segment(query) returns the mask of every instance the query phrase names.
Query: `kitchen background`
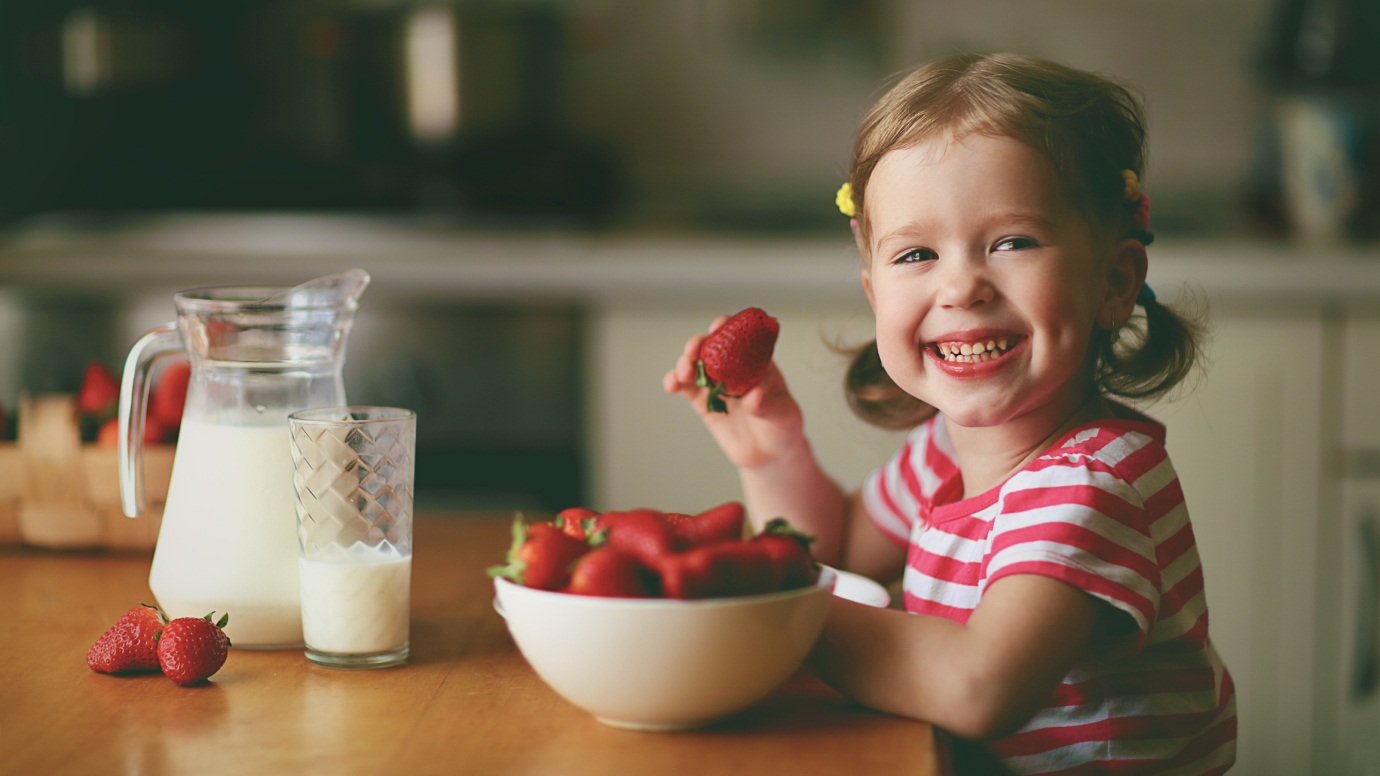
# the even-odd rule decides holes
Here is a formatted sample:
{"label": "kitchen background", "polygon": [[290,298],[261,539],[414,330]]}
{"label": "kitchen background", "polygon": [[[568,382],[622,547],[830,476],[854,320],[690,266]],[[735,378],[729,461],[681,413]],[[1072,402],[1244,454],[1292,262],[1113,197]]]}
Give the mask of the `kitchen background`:
{"label": "kitchen background", "polygon": [[352,402],[408,405],[419,411],[418,499],[422,507],[491,509],[653,505],[688,511],[737,496],[734,477],[686,408],[660,393],[659,379],[687,337],[717,315],[757,303],[784,320],[779,358],[808,413],[817,450],[839,479],[855,482],[895,448],[897,437],[861,428],[839,402],[840,357],[825,344],[857,342],[869,324],[848,235],[833,205],[856,122],[890,79],[923,59],[958,50],[1016,50],[1111,74],[1138,86],[1148,106],[1156,234],[1151,279],[1162,296],[1209,302],[1218,337],[1199,393],[1160,406],[1198,523],[1218,641],[1242,688],[1242,773],[1380,773],[1375,512],[1380,509],[1380,427],[1373,356],[1380,344],[1380,167],[1377,143],[1380,7],[1357,0],[1167,0],[1155,3],[854,0],[540,0],[431,2],[284,0],[186,4],[157,0],[61,1],[0,6],[0,405],[12,417],[20,392],[75,392],[86,362],[99,358],[117,371],[137,335],[172,316],[171,293],[195,285],[297,281],[357,265],[373,273],[349,348],[345,387]]}

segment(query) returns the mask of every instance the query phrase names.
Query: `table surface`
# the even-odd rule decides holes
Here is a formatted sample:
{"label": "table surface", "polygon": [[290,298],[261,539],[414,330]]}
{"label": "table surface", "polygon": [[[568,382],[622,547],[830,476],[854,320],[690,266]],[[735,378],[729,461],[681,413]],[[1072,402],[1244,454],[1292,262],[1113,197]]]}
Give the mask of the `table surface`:
{"label": "table surface", "polygon": [[605,726],[552,692],[527,665],[492,607],[492,586],[482,570],[500,560],[510,540],[511,516],[427,516],[418,520],[415,531],[410,662],[401,668],[347,672],[313,666],[297,651],[232,650],[225,666],[204,686],[181,688],[159,675],[117,676],[95,674],[85,664],[85,651],[126,609],[152,598],[147,586],[148,555],[104,552],[64,553],[11,547],[0,549],[0,774],[278,773],[646,774],[788,773],[795,776],[849,772],[926,774],[946,772],[944,737],[926,724],[863,710],[802,671],[755,707],[704,729],[667,733],[636,732]]}

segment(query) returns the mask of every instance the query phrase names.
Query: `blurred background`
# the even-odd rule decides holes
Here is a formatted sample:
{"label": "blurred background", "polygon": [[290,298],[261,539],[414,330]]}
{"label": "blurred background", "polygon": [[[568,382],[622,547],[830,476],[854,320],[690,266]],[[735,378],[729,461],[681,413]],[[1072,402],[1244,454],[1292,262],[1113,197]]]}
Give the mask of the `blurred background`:
{"label": "blurred background", "polygon": [[371,272],[345,366],[350,401],[410,406],[419,412],[418,501],[423,508],[552,510],[578,503],[691,511],[738,496],[736,477],[687,408],[660,392],[660,378],[687,339],[717,315],[759,304],[784,322],[777,357],[808,417],[817,455],[843,482],[855,483],[896,449],[898,436],[860,427],[840,401],[841,347],[865,340],[870,322],[849,234],[833,204],[857,122],[889,82],[925,59],[957,51],[1017,51],[1104,73],[1137,86],[1148,110],[1154,226],[1151,283],[1169,301],[1196,288],[1213,304],[1214,358],[1197,395],[1161,405],[1209,571],[1214,632],[1241,688],[1243,773],[1377,773],[1380,669],[1380,415],[1374,404],[1380,347],[1380,108],[1380,4],[1363,0],[1163,0],[1159,2],[942,0],[253,0],[189,3],[172,0],[54,0],[0,3],[0,409],[0,438],[12,438],[19,393],[76,392],[86,363],[99,359],[118,374],[134,339],[171,316],[175,290],[232,283],[291,283],[355,266]]}

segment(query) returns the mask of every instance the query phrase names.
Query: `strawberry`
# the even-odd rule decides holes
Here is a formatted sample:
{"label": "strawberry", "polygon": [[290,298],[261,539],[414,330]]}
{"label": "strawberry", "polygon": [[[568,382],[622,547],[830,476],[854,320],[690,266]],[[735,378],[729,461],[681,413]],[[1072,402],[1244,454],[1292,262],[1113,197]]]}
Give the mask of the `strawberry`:
{"label": "strawberry", "polygon": [[112,414],[117,410],[120,391],[119,381],[104,364],[98,361],[92,361],[87,364],[77,398],[78,409],[81,413],[94,418],[103,418]]}
{"label": "strawberry", "polygon": [[165,367],[151,390],[148,405],[148,417],[157,421],[160,426],[170,431],[179,430],[190,379],[190,364],[185,360],[177,360]]}
{"label": "strawberry", "polygon": [[773,588],[779,590],[795,589],[813,584],[818,579],[818,566],[809,549],[814,538],[790,526],[784,518],[774,518],[764,526],[763,531],[751,539],[751,543],[758,546],[769,558],[774,575]]}
{"label": "strawberry", "polygon": [[157,660],[164,674],[178,685],[184,686],[204,681],[217,672],[227,660],[230,641],[222,629],[228,621],[228,613],[216,621],[211,620],[215,613],[211,612],[202,618],[180,617],[169,622],[157,638]]}
{"label": "strawberry", "polygon": [[704,340],[699,351],[697,365],[697,386],[709,388],[707,406],[710,411],[726,413],[728,407],[723,397],[739,397],[757,385],[770,362],[779,332],[779,321],[758,308],[750,307],[737,313]]}
{"label": "strawberry", "polygon": [[665,557],[658,566],[664,595],[669,598],[690,599],[757,594],[772,591],[775,577],[770,558],[762,548],[746,541],[725,541],[700,546]]}
{"label": "strawberry", "polygon": [[[97,434],[96,442],[99,446],[112,447],[118,446],[118,435],[119,421],[118,417],[109,417],[102,423]],[[170,436],[169,430],[158,420],[150,416],[146,418],[143,440],[145,444],[156,444],[167,441]]]}
{"label": "strawberry", "polygon": [[673,538],[677,549],[685,549],[690,547],[714,542],[741,539],[745,515],[745,508],[740,502],[727,502],[695,515],[670,521]]}
{"label": "strawberry", "polygon": [[586,540],[593,520],[598,517],[599,513],[591,509],[576,506],[563,509],[557,514],[555,522],[563,532],[577,539]]}
{"label": "strawberry", "polygon": [[94,672],[112,674],[154,672],[160,668],[157,652],[157,639],[167,623],[167,617],[159,607],[142,604],[127,612],[90,647],[86,656],[87,663]]}
{"label": "strawberry", "polygon": [[570,566],[590,549],[588,544],[565,533],[552,522],[527,523],[520,513],[513,523],[513,541],[507,556],[507,565],[490,567],[487,573],[492,577],[503,577],[522,585],[547,590],[560,590],[570,582]]}
{"label": "strawberry", "polygon": [[579,558],[572,567],[570,583],[564,591],[575,594],[608,597],[647,597],[653,595],[655,591],[651,573],[633,556],[614,547],[606,545],[595,549]]}
{"label": "strawberry", "polygon": [[597,544],[606,544],[632,555],[645,566],[655,569],[661,559],[672,552],[674,542],[671,526],[666,522],[662,513],[651,509],[636,509],[628,511],[609,511],[596,518],[593,524],[594,533],[592,541]]}

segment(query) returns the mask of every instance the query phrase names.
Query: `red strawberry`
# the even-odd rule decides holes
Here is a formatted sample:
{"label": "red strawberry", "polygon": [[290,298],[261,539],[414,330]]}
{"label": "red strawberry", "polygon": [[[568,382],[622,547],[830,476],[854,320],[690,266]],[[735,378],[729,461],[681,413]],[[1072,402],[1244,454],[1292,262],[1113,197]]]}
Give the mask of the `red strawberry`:
{"label": "red strawberry", "polygon": [[635,557],[612,546],[602,546],[580,557],[572,567],[570,583],[564,591],[576,594],[609,597],[648,597],[654,593],[655,587],[651,582],[651,573]]}
{"label": "red strawberry", "polygon": [[159,607],[142,604],[127,612],[90,647],[86,656],[87,663],[95,672],[113,674],[159,671],[160,667],[157,652],[157,639],[167,622],[166,616]]}
{"label": "red strawberry", "polygon": [[745,516],[745,508],[740,502],[727,502],[702,512],[697,515],[672,521],[671,525],[673,538],[678,549],[684,549],[695,546],[720,541],[743,539],[742,533]]}
{"label": "red strawberry", "polygon": [[[118,435],[119,421],[118,417],[112,417],[105,420],[100,427],[95,441],[99,446],[112,447],[118,446]],[[157,444],[168,440],[170,435],[168,430],[161,422],[149,415],[146,419],[143,440],[145,444]]]}
{"label": "red strawberry", "polygon": [[664,594],[668,598],[689,599],[758,594],[772,591],[775,577],[770,558],[762,548],[746,541],[726,541],[698,546],[684,552],[668,556],[658,565]]}
{"label": "red strawberry", "polygon": [[662,513],[651,509],[636,509],[628,511],[609,511],[597,518],[593,523],[594,533],[592,541],[597,544],[606,544],[632,555],[646,567],[655,568],[661,559],[672,552],[674,543],[671,526],[666,522]]}
{"label": "red strawberry", "polygon": [[220,669],[226,661],[230,641],[222,629],[228,621],[228,614],[215,621],[211,620],[215,613],[211,612],[202,618],[186,617],[177,618],[169,622],[157,639],[157,653],[158,663],[165,675],[177,684],[184,686],[206,680]]}
{"label": "red strawberry", "polygon": [[539,522],[528,525],[520,513],[513,522],[513,543],[507,555],[507,565],[488,568],[488,574],[493,577],[503,577],[526,586],[548,590],[558,590],[569,584],[571,564],[590,549],[587,543],[564,533],[552,522]]}
{"label": "red strawberry", "polygon": [[157,420],[162,427],[171,430],[180,428],[190,377],[190,364],[184,360],[177,360],[165,367],[151,390],[148,405],[148,418]]}
{"label": "red strawberry", "polygon": [[576,506],[564,509],[557,514],[555,522],[563,532],[577,539],[584,540],[588,538],[589,529],[593,520],[598,517],[599,513],[591,509]]}
{"label": "red strawberry", "polygon": [[707,406],[710,411],[727,413],[727,406],[722,397],[739,397],[757,385],[770,362],[779,332],[779,321],[758,308],[750,307],[735,314],[722,326],[710,334],[701,345],[697,365],[697,385],[710,389]]}
{"label": "red strawberry", "polygon": [[118,380],[105,365],[98,361],[92,361],[87,364],[77,398],[78,409],[82,413],[94,418],[102,418],[115,412],[118,406],[120,387]]}
{"label": "red strawberry", "polygon": [[813,584],[818,579],[818,566],[808,548],[814,538],[795,529],[783,518],[775,518],[767,523],[762,532],[752,539],[751,543],[760,547],[770,560],[774,575],[774,589],[781,590],[793,589]]}

